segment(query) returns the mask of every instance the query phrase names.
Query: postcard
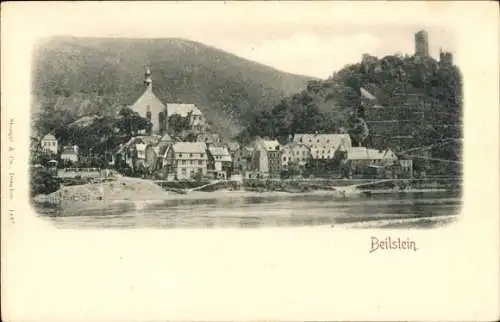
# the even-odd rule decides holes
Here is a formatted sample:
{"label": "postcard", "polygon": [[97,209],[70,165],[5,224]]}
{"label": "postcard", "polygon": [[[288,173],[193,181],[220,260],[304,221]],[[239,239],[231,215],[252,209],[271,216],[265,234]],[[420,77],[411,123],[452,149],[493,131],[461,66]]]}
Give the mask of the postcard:
{"label": "postcard", "polygon": [[8,321],[136,321],[192,320],[243,321],[359,320],[482,321],[496,319],[499,313],[498,270],[499,179],[498,10],[492,2],[230,2],[11,2],[2,5],[2,318]]}

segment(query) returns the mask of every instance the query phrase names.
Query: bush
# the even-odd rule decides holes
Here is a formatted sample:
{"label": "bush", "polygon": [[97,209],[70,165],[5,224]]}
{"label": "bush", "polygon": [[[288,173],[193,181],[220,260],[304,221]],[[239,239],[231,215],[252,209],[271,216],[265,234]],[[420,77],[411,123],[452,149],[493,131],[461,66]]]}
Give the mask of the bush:
{"label": "bush", "polygon": [[52,175],[50,172],[45,169],[33,169],[31,172],[30,185],[31,183],[31,195],[34,196],[40,194],[48,194],[54,192],[58,190],[60,186],[60,180]]}

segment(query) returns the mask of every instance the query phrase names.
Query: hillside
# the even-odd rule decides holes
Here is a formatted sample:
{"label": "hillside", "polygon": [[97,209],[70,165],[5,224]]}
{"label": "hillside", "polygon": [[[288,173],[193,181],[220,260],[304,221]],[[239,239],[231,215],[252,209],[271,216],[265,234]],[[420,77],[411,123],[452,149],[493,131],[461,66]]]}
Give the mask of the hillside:
{"label": "hillside", "polygon": [[312,77],[289,74],[236,56],[218,49],[195,42],[181,39],[126,39],[58,37],[49,39],[39,44],[35,50],[33,76],[33,113],[38,113],[46,107],[56,105],[58,109],[68,121],[98,112],[102,114],[113,114],[121,106],[132,103],[143,91],[143,76],[146,65],[152,70],[153,88],[157,96],[165,102],[184,102],[197,104],[213,127],[227,137],[232,137],[246,125],[248,116],[257,110],[272,108],[282,98],[290,94],[301,90]]}
{"label": "hillside", "polygon": [[[353,137],[355,144],[379,148],[389,147],[397,151],[432,144],[440,140],[451,138],[460,138],[462,134],[462,79],[459,69],[449,60],[438,61],[429,57],[419,59],[415,57],[394,55],[381,58],[367,56],[359,63],[346,66],[327,79],[319,81],[311,81],[305,89],[283,100],[271,110],[255,114],[250,124],[240,135],[241,140],[257,135],[284,139],[296,133],[332,132],[346,131]],[[374,94],[375,101],[365,106],[361,93],[361,87]],[[406,141],[402,142],[400,137],[404,137]]]}

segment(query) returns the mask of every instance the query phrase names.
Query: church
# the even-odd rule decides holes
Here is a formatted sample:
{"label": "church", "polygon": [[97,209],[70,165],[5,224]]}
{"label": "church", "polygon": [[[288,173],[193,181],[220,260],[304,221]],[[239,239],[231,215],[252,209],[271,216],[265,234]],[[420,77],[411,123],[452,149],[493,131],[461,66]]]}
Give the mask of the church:
{"label": "church", "polygon": [[163,104],[161,100],[154,94],[152,87],[152,80],[150,68],[146,68],[144,83],[145,87],[145,91],[129,108],[138,113],[142,116],[150,120],[152,124],[152,133],[160,135],[166,133],[168,126],[168,118],[176,113],[181,116],[190,118],[190,123],[192,127],[206,124],[202,113],[195,104],[183,104],[171,103]]}

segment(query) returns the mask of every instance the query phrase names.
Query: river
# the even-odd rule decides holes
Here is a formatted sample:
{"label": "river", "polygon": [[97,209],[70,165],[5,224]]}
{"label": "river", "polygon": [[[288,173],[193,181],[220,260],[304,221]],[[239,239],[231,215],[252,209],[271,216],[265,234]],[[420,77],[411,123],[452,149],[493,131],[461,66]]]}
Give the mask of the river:
{"label": "river", "polygon": [[82,215],[65,215],[50,209],[38,209],[40,216],[54,223],[57,228],[156,228],[162,229],[175,228],[223,228],[227,227],[252,228],[306,226],[324,226],[352,228],[401,228],[406,229],[439,227],[455,220],[460,211],[461,201],[460,196],[446,193],[422,197],[402,197],[374,196],[356,200],[334,200],[329,196],[321,195],[244,197],[237,196],[222,199],[174,200],[151,204],[143,203],[101,211],[86,212]]}

